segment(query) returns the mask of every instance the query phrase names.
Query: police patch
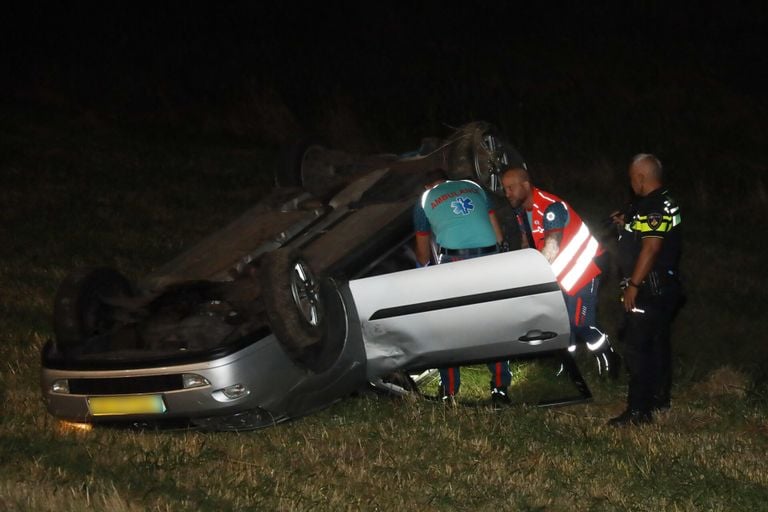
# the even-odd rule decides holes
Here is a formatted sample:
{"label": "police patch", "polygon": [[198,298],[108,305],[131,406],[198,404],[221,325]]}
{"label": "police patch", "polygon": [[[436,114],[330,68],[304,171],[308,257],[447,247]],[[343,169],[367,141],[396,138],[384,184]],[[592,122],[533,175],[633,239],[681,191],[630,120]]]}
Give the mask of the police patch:
{"label": "police patch", "polygon": [[662,215],[658,213],[652,213],[647,216],[647,223],[650,228],[655,230],[661,225],[662,219]]}

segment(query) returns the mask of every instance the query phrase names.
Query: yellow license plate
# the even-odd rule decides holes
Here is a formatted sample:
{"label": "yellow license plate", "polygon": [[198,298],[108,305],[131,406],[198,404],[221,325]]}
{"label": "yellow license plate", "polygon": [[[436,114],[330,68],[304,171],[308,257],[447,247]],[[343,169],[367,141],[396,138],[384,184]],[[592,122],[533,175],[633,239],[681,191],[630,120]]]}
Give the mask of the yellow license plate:
{"label": "yellow license plate", "polygon": [[125,396],[89,397],[88,402],[92,416],[117,415],[142,414],[161,414],[165,412],[166,408],[161,395],[130,395]]}

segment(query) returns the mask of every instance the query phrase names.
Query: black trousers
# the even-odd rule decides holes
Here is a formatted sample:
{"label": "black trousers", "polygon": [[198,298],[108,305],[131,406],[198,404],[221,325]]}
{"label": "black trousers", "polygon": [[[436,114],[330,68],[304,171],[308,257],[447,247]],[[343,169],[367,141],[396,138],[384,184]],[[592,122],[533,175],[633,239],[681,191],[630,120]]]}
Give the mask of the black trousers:
{"label": "black trousers", "polygon": [[622,336],[625,348],[625,360],[630,376],[627,402],[630,409],[650,411],[655,407],[669,404],[672,379],[670,333],[670,327],[682,297],[680,286],[676,283],[671,283],[657,295],[653,295],[642,288],[636,301],[636,311],[626,313]]}

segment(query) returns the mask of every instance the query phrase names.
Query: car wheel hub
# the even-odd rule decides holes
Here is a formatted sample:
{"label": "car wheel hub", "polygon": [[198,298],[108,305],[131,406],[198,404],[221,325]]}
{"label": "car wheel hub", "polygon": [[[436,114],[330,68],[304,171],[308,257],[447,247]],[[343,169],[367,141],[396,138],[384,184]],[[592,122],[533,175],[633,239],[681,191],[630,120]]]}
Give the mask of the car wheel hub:
{"label": "car wheel hub", "polygon": [[481,147],[482,151],[475,151],[475,171],[478,178],[493,192],[498,192],[501,190],[500,173],[504,171],[507,164],[509,164],[508,158],[502,143],[491,133],[484,133],[481,138]]}
{"label": "car wheel hub", "polygon": [[293,266],[291,278],[291,289],[294,301],[305,320],[312,326],[318,326],[322,318],[320,303],[319,287],[315,278],[308,266],[302,261],[297,261]]}

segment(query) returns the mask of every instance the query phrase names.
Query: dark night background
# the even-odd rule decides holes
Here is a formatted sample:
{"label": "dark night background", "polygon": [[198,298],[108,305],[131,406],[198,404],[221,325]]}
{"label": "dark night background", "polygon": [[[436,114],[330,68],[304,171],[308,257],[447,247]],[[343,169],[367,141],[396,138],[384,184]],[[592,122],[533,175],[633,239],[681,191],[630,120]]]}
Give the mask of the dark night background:
{"label": "dark night background", "polygon": [[419,138],[477,118],[499,125],[530,159],[592,160],[600,153],[623,160],[639,150],[652,150],[664,158],[732,150],[753,165],[765,126],[767,74],[766,5],[760,2],[681,3],[669,2],[454,2],[284,2],[221,2],[116,3],[42,2],[10,7],[5,17],[3,89],[6,102],[38,102],[124,121],[184,126],[193,134],[215,133],[251,139],[253,143],[279,144],[299,133],[316,133],[346,144],[409,150]]}
{"label": "dark night background", "polygon": [[[700,323],[688,343],[693,347],[703,335],[711,352],[726,352],[713,330],[721,304],[740,315],[728,336],[757,340],[765,295],[757,284],[765,279],[764,248],[747,242],[754,236],[748,219],[765,219],[768,203],[765,181],[768,107],[768,8],[764,2],[419,2],[27,2],[4,7],[0,75],[0,126],[6,140],[0,145],[0,172],[13,191],[4,200],[2,222],[7,226],[24,222],[37,229],[48,230],[65,258],[76,260],[101,254],[76,245],[78,238],[44,227],[69,202],[50,199],[69,184],[84,197],[103,193],[94,183],[112,187],[133,206],[165,189],[165,199],[203,233],[202,215],[181,190],[171,197],[175,184],[198,180],[221,211],[207,222],[218,225],[233,217],[226,189],[261,190],[227,170],[238,166],[193,157],[192,147],[225,148],[229,159],[255,155],[246,151],[257,148],[268,162],[278,162],[280,148],[300,137],[317,138],[332,147],[354,151],[406,152],[417,148],[423,136],[446,136],[453,127],[478,119],[494,123],[521,150],[540,185],[566,198],[593,220],[607,214],[626,200],[626,167],[633,153],[654,152],[661,158],[686,215],[685,264],[690,275],[689,321]],[[102,227],[106,233],[146,229],[131,224],[130,216],[115,214]],[[119,142],[122,174],[111,184],[108,148]],[[175,218],[163,211],[150,213],[163,237],[174,231]],[[146,257],[149,267],[171,257],[189,238]],[[45,261],[50,257],[41,246],[33,248],[29,257]],[[27,243],[18,235],[8,254]],[[126,169],[136,169],[137,178],[126,179]],[[160,166],[146,155],[166,158]]]}

